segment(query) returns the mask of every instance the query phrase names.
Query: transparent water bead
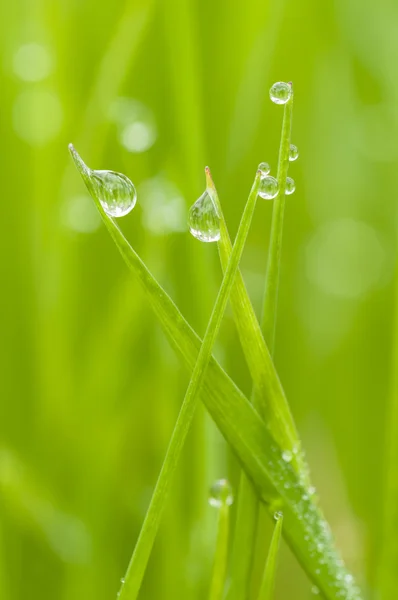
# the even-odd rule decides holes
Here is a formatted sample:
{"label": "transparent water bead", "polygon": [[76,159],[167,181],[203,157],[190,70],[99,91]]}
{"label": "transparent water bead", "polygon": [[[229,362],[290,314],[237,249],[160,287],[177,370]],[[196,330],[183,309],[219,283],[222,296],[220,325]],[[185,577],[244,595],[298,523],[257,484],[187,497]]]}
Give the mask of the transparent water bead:
{"label": "transparent water bead", "polygon": [[286,450],[282,452],[282,458],[284,461],[288,463],[292,461],[293,455],[291,451],[287,450]]}
{"label": "transparent water bead", "polygon": [[234,500],[232,488],[228,480],[224,479],[219,479],[213,483],[210,489],[209,504],[214,507],[219,508],[224,505],[231,506]]}
{"label": "transparent water bead", "polygon": [[286,195],[290,195],[294,193],[295,191],[295,182],[291,177],[287,177],[286,182],[286,189],[285,191]]}
{"label": "transparent water bead", "polygon": [[279,183],[274,177],[270,176],[261,177],[259,189],[258,195],[267,200],[273,199],[276,197],[279,191]]}
{"label": "transparent water bead", "polygon": [[292,95],[292,87],[289,83],[281,82],[275,82],[270,89],[270,97],[273,102],[278,105],[287,103]]}
{"label": "transparent water bead", "polygon": [[271,170],[271,169],[269,164],[265,162],[261,162],[258,166],[258,170],[260,170],[263,176],[268,176]]}
{"label": "transparent water bead", "polygon": [[84,162],[71,143],[69,149],[76,165],[89,191],[95,198],[99,200],[105,212],[112,217],[121,217],[126,215],[133,209],[136,204],[137,198],[135,187],[128,177],[123,174],[112,171],[104,170],[91,170]]}
{"label": "transparent water bead", "polygon": [[280,511],[276,511],[274,514],[274,518],[277,522],[282,516],[283,518],[283,513]]}
{"label": "transparent water bead", "polygon": [[113,171],[103,170],[96,170],[91,172],[91,177],[93,186],[102,206],[107,214],[112,217],[121,217],[127,215],[135,206],[137,199],[136,190],[129,178],[122,174]]}
{"label": "transparent water bead", "polygon": [[296,146],[293,144],[290,145],[289,154],[289,161],[292,162],[296,161],[299,156],[299,152],[297,146]]}
{"label": "transparent water bead", "polygon": [[196,238],[204,242],[214,242],[220,240],[220,218],[217,211],[209,190],[206,190],[189,210],[188,220],[188,224],[191,234]]}

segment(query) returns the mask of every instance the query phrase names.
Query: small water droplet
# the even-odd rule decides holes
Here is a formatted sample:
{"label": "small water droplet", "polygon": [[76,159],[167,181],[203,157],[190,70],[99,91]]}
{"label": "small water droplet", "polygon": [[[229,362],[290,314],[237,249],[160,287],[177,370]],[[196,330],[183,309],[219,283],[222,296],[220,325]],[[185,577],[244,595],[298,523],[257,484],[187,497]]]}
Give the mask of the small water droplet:
{"label": "small water droplet", "polygon": [[269,164],[265,162],[261,162],[258,166],[258,170],[260,170],[262,174],[262,176],[266,176],[269,175],[271,169]]}
{"label": "small water droplet", "polygon": [[277,195],[279,190],[279,186],[278,182],[274,177],[270,176],[261,177],[259,189],[258,195],[267,200],[274,199]]}
{"label": "small water droplet", "polygon": [[125,579],[124,578],[120,578],[122,579],[120,580],[123,585],[125,583]]}
{"label": "small water droplet", "polygon": [[276,104],[284,104],[288,102],[292,95],[292,87],[290,84],[283,82],[276,82],[270,89],[270,97],[272,101]]}
{"label": "small water droplet", "polygon": [[291,451],[290,450],[286,450],[282,452],[282,458],[285,462],[289,462],[288,463],[292,461],[293,455]]}
{"label": "small water droplet", "polygon": [[230,506],[234,501],[232,488],[228,480],[224,479],[219,479],[213,483],[210,489],[209,504],[214,507],[219,508],[225,505]]}
{"label": "small water droplet", "polygon": [[276,521],[280,519],[280,518],[284,516],[283,515],[282,511],[276,511],[274,514],[274,518]]}
{"label": "small water droplet", "polygon": [[289,154],[289,161],[292,162],[296,161],[299,156],[299,152],[297,146],[296,146],[293,144],[290,145]]}
{"label": "small water droplet", "polygon": [[286,195],[290,195],[294,193],[295,189],[295,182],[292,178],[288,177],[287,176],[286,183],[286,189],[285,191]]}
{"label": "small water droplet", "polygon": [[313,595],[319,595],[319,589],[314,585],[313,587],[312,585],[311,591]]}
{"label": "small water droplet", "polygon": [[308,489],[309,496],[310,495],[314,495],[316,492],[316,488],[314,486],[310,486]]}
{"label": "small water droplet", "polygon": [[207,189],[189,210],[188,223],[191,234],[196,238],[204,242],[214,242],[220,240],[220,219],[214,202],[211,196],[211,192]]}

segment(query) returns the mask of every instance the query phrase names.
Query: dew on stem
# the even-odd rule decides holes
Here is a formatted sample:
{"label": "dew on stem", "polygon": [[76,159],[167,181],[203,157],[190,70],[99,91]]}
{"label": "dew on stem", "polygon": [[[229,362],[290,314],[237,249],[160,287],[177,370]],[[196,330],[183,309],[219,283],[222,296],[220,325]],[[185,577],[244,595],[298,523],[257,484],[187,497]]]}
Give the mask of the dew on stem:
{"label": "dew on stem", "polygon": [[258,167],[258,170],[260,170],[263,176],[268,176],[271,170],[271,169],[269,164],[265,162],[261,162]]}
{"label": "dew on stem", "polygon": [[290,145],[289,154],[289,161],[292,162],[296,161],[299,156],[299,152],[297,146],[296,146],[293,144]]}
{"label": "dew on stem", "polygon": [[290,195],[294,193],[295,191],[295,182],[291,177],[287,177],[286,180],[286,187],[285,191],[286,195]]}
{"label": "dew on stem", "polygon": [[213,483],[210,489],[209,500],[209,504],[214,507],[219,508],[224,505],[231,506],[234,500],[232,488],[228,480],[224,479],[219,479]]}
{"label": "dew on stem", "polygon": [[190,209],[188,217],[188,223],[191,234],[196,238],[204,242],[217,242],[220,238],[220,218],[213,200],[211,190],[207,189],[205,191]]}
{"label": "dew on stem", "polygon": [[274,177],[270,176],[262,176],[260,181],[259,192],[259,196],[264,199],[269,200],[274,199],[278,195],[279,189],[279,183]]}
{"label": "dew on stem", "polygon": [[98,199],[107,215],[113,217],[121,217],[127,215],[135,207],[137,199],[136,189],[130,179],[123,174],[108,170],[93,170],[88,167],[81,158],[71,143],[69,149],[89,191],[94,199]]}
{"label": "dew on stem", "polygon": [[291,84],[283,82],[275,82],[270,89],[270,97],[273,102],[278,105],[285,104],[289,101],[292,95],[292,88]]}

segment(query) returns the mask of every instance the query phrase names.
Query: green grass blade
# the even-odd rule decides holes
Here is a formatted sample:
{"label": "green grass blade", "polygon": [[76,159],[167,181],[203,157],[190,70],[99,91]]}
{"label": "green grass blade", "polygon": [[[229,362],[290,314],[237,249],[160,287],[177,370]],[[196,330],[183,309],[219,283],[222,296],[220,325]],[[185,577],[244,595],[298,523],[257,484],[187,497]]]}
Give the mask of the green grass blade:
{"label": "green grass blade", "polygon": [[[280,270],[281,250],[286,181],[289,159],[289,154],[291,135],[293,96],[284,108],[277,177],[279,184],[279,193],[273,204],[273,212],[270,250],[267,268],[261,329],[271,354],[273,354],[274,345],[279,274]],[[236,525],[233,545],[231,587],[228,598],[232,600],[245,599],[249,594],[253,560],[256,542],[257,526],[259,510],[259,502],[250,482],[243,471],[240,483]],[[257,390],[253,389],[251,399],[254,406],[264,414],[263,401]],[[237,304],[235,319],[237,326],[245,317]],[[301,472],[306,472],[306,465],[300,464]],[[246,291],[243,284],[241,294]]]}
{"label": "green grass blade", "polygon": [[[232,448],[261,498],[272,487],[284,513],[284,536],[308,575],[327,600],[360,600],[361,596],[335,548],[330,531],[316,502],[305,484],[301,481],[292,465],[283,461],[280,449],[261,418],[241,392],[215,360],[211,359],[203,386],[202,400],[223,435]],[[149,302],[160,322],[171,344],[189,371],[194,368],[200,347],[200,340],[181,314],[176,306],[152,275],[111,218],[105,214],[98,200],[94,198],[98,209],[111,235],[130,270],[143,286]],[[81,176],[85,179],[84,165],[75,154],[74,159]]]}
{"label": "green grass blade", "polygon": [[209,596],[209,600],[222,600],[226,578],[227,571],[228,553],[229,528],[230,510],[230,505],[233,501],[229,484],[226,480],[221,480],[213,485],[220,484],[226,486],[222,496],[219,500],[218,509],[219,513],[218,518],[218,526],[214,564]]}
{"label": "green grass blade", "polygon": [[283,519],[282,513],[280,514],[277,519],[272,538],[265,567],[261,586],[258,598],[258,600],[272,600],[274,591],[277,562],[278,553],[282,529]]}

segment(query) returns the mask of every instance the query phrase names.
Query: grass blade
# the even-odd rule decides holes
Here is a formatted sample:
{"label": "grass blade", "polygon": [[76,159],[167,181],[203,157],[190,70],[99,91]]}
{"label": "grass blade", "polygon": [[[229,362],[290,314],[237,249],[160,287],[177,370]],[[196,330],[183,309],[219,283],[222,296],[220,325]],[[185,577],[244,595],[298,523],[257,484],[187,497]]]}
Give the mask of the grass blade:
{"label": "grass blade", "polygon": [[[300,479],[292,465],[282,460],[280,448],[256,411],[216,361],[211,358],[203,385],[202,399],[216,424],[236,455],[256,489],[259,498],[268,493],[271,486],[284,513],[284,535],[297,558],[311,579],[327,600],[361,600],[361,595],[335,548],[330,531],[311,491]],[[104,212],[98,200],[93,198],[109,232],[130,270],[143,286],[149,302],[160,322],[171,344],[189,370],[194,369],[200,346],[200,340],[181,314],[174,303],[151,274],[114,222]],[[74,156],[77,168],[84,178],[84,164]],[[272,514],[276,508],[268,507]],[[275,371],[273,377],[278,378]],[[272,360],[270,364],[274,371]]]}
{"label": "grass blade", "polygon": [[277,519],[273,534],[265,567],[258,600],[272,600],[274,590],[277,561],[279,547],[282,529],[283,519],[282,513],[276,513]]}
{"label": "grass blade", "polygon": [[226,577],[227,570],[228,552],[230,506],[233,500],[231,487],[227,480],[219,480],[212,485],[212,490],[217,490],[210,503],[217,507],[219,512],[218,519],[218,526],[216,547],[212,578],[209,597],[209,600],[222,600]]}
{"label": "grass blade", "polygon": [[[273,204],[270,249],[267,267],[265,286],[264,301],[261,329],[271,355],[273,354],[275,333],[277,301],[278,293],[285,198],[286,179],[288,170],[292,119],[293,95],[284,108],[277,177],[279,184],[279,193]],[[232,574],[229,600],[245,598],[249,595],[253,560],[256,542],[257,527],[259,510],[259,502],[257,496],[244,472],[242,472],[240,484],[236,526],[234,538],[232,561]],[[264,414],[263,401],[259,392],[254,387],[251,398],[253,405]],[[242,323],[245,317],[240,309],[240,305],[236,302],[235,323]],[[301,474],[306,473],[307,469],[305,465],[300,464]],[[241,294],[246,291],[243,284]],[[241,283],[237,281],[236,288]]]}

